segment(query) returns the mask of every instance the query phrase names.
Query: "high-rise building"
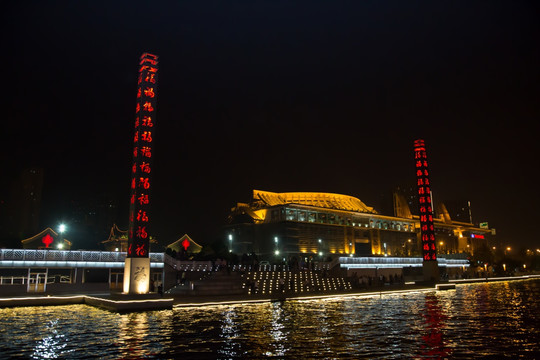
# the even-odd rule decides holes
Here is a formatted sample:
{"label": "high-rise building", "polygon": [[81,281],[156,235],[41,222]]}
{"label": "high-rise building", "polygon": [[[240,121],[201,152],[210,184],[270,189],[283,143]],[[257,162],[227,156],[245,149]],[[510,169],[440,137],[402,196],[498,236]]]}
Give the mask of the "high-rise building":
{"label": "high-rise building", "polygon": [[19,243],[20,240],[36,233],[40,230],[40,221],[44,172],[42,168],[27,168],[22,171],[14,182],[8,186],[9,191],[3,194],[0,200],[0,221],[2,225],[2,232],[1,236],[7,246],[12,246]]}

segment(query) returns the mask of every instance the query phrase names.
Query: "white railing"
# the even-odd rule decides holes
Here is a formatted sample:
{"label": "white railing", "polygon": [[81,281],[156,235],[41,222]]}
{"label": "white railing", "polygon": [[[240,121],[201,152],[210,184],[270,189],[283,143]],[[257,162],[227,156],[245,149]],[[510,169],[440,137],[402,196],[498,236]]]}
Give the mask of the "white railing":
{"label": "white railing", "polygon": [[[124,262],[126,257],[126,252],[120,252],[96,251],[72,250],[49,250],[17,249],[0,249],[0,261],[8,260],[9,261],[80,261],[103,262]],[[162,263],[164,260],[164,253],[150,253],[150,261]]]}
{"label": "white railing", "polygon": [[181,261],[174,258],[170,256],[165,254],[164,257],[164,262],[169,265],[173,268],[179,271],[212,271],[212,261]]}
{"label": "white railing", "polygon": [[[421,267],[423,264],[423,258],[419,257],[344,257],[340,257],[339,260],[341,268],[375,268],[373,267],[382,268],[386,267],[388,268],[413,267]],[[469,267],[469,261],[464,259],[448,259],[439,257],[437,260],[438,262],[438,266],[447,267]]]}

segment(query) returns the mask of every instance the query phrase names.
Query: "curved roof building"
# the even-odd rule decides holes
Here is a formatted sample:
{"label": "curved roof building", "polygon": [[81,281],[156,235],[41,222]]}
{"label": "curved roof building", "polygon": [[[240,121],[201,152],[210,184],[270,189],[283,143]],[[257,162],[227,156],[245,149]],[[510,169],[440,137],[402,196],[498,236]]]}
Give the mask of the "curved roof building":
{"label": "curved roof building", "polygon": [[[419,216],[412,214],[405,198],[394,195],[394,214],[382,214],[353,196],[332,193],[312,192],[290,192],[278,193],[253,189],[251,202],[247,203],[238,203],[231,211],[226,232],[227,243],[231,252],[248,253],[254,252],[264,257],[287,256],[303,254],[314,256],[325,256],[330,254],[356,256],[384,255],[393,256],[416,256],[421,254],[420,229]],[[452,221],[446,212],[442,211],[443,216],[434,219],[438,245],[441,252],[450,253],[472,252],[477,246],[474,242],[479,235],[481,239],[491,230],[477,228],[472,224]]]}
{"label": "curved roof building", "polygon": [[376,214],[377,212],[371,207],[366,206],[362,201],[357,198],[351,196],[331,193],[307,192],[293,192],[279,193],[257,190],[253,190],[253,202],[261,202],[264,207],[292,204],[311,206],[338,210],[351,211],[365,213],[371,213]]}

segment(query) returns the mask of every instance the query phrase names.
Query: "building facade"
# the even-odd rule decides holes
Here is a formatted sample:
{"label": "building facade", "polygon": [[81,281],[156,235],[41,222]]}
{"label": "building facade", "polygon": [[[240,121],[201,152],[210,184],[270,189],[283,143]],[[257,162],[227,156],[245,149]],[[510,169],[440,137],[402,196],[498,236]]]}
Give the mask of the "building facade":
{"label": "building facade", "polygon": [[[394,215],[381,214],[355,197],[338,194],[305,192],[275,193],[266,191],[254,190],[251,203],[238,203],[231,211],[229,222],[224,234],[231,252],[240,253],[255,253],[267,259],[286,258],[293,256],[308,256],[321,259],[338,256],[420,256],[422,252],[420,245],[420,218],[412,214],[406,200],[395,194],[394,200]],[[490,230],[477,227],[469,223],[452,221],[447,212],[434,219],[438,251],[442,254],[473,254],[475,249],[485,245]]]}

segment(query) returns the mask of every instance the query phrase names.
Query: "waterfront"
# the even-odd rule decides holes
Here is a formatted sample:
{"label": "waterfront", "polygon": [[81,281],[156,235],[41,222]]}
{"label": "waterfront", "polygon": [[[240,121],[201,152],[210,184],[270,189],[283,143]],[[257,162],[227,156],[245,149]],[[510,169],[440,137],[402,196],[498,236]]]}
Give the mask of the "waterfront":
{"label": "waterfront", "polygon": [[195,359],[264,358],[359,358],[378,359],[421,358],[538,358],[540,331],[540,279],[459,285],[456,290],[378,295],[242,305],[227,305],[187,308],[119,315],[84,305],[0,309],[0,352],[3,358],[59,358],[72,359],[93,358],[116,359],[120,358]]}

